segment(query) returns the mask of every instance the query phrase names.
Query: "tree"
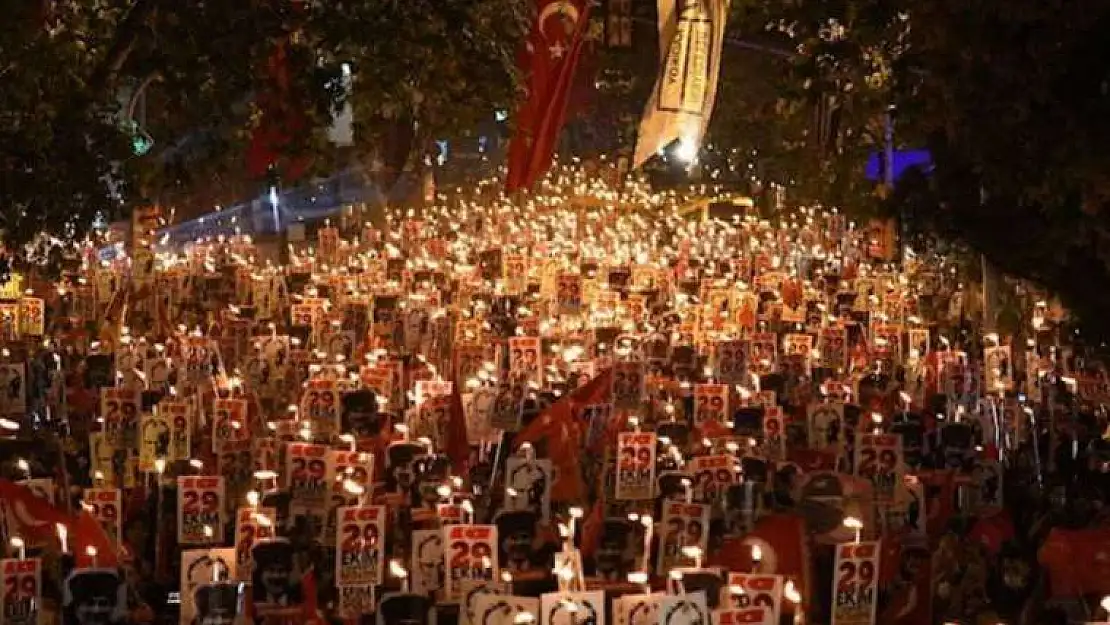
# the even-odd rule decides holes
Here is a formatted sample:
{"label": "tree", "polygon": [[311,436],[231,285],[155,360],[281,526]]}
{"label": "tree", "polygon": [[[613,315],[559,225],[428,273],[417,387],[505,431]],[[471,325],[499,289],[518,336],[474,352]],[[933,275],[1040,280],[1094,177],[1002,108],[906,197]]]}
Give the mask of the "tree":
{"label": "tree", "polygon": [[[800,109],[830,100],[840,112],[832,147],[817,156],[817,171],[855,170],[846,174],[861,181],[863,153],[881,149],[883,122],[888,106],[893,106],[897,146],[929,149],[933,158],[932,171],[907,174],[888,201],[879,203],[865,196],[866,184],[843,196],[848,210],[901,215],[910,229],[971,246],[1008,274],[1032,280],[1057,294],[1100,340],[1110,334],[1110,247],[1110,174],[1103,148],[1110,132],[1110,69],[1105,62],[1110,43],[1102,34],[1110,23],[1110,5],[1094,0],[1059,2],[986,0],[972,4],[951,0],[921,3],[907,0],[842,0],[814,2],[791,0],[749,0],[735,4],[742,31],[774,33],[793,55],[781,94]],[[787,171],[813,171],[813,166],[781,149],[771,151],[787,155]],[[717,116],[745,115],[721,99]],[[791,127],[788,115],[776,122],[780,129]]]}
{"label": "tree", "polygon": [[[178,201],[184,214],[196,190],[233,181],[261,185],[242,176],[247,150],[260,128],[277,128],[276,174],[289,173],[288,161],[314,157],[318,170],[334,167],[336,153],[324,138],[337,108],[350,101],[356,117],[356,152],[361,155],[380,153],[389,130],[403,139],[393,160],[402,166],[426,138],[452,134],[510,104],[516,91],[515,50],[527,23],[527,0],[411,0],[407,2],[359,0],[307,3],[302,0],[167,2],[160,0],[46,0],[20,3],[0,23],[0,147],[0,240],[11,257],[27,258],[25,246],[46,232],[65,242],[81,241],[97,218],[116,220],[136,204],[159,200]],[[342,79],[344,65],[352,72],[353,84],[349,90]],[[148,136],[153,139],[152,150],[141,143]]]}

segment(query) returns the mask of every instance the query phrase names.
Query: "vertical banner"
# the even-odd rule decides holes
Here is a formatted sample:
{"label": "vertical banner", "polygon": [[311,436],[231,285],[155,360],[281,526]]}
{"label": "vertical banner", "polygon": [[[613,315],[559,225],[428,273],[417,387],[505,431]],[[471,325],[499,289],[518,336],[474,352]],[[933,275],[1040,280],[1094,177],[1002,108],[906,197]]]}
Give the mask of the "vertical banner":
{"label": "vertical banner", "polygon": [[336,585],[341,586],[355,586],[376,585],[384,583],[384,544],[386,511],[384,506],[351,506],[340,508],[337,515],[337,526]]}
{"label": "vertical banner", "polygon": [[698,144],[707,128],[715,103],[723,39],[730,0],[657,0],[659,22],[661,63],[657,79],[641,120],[633,163],[634,169],[676,139]]}
{"label": "vertical banner", "polygon": [[833,576],[833,596],[831,625],[875,625],[878,594],[879,564],[880,551],[878,542],[845,543],[837,546]]}
{"label": "vertical banner", "polygon": [[223,506],[224,498],[224,478],[215,476],[180,476],[178,480],[178,543],[185,545],[216,545],[223,542],[224,534]]}
{"label": "vertical banner", "polygon": [[5,625],[39,625],[42,602],[42,561],[38,558],[0,560],[0,575],[2,579],[0,586],[0,606],[0,621]]}
{"label": "vertical banner", "polygon": [[275,524],[277,520],[276,509],[268,507],[261,508],[251,507],[241,507],[237,511],[235,542],[236,565],[237,577],[239,581],[247,582],[251,580],[253,562],[252,551],[253,547],[258,541],[270,539],[275,537]]}
{"label": "vertical banner", "polygon": [[94,519],[98,521],[107,535],[118,546],[122,536],[122,506],[121,493],[120,489],[96,488],[85,489],[83,503],[84,507]]}
{"label": "vertical banner", "polygon": [[653,499],[656,467],[656,434],[644,432],[622,432],[618,434],[617,449],[617,477],[615,485],[615,496],[617,500],[628,501]]}
{"label": "vertical banner", "polygon": [[447,569],[445,583],[447,598],[457,600],[462,589],[462,583],[469,581],[494,581],[498,567],[497,528],[493,525],[453,525],[443,529],[444,536],[443,547],[445,564]]}

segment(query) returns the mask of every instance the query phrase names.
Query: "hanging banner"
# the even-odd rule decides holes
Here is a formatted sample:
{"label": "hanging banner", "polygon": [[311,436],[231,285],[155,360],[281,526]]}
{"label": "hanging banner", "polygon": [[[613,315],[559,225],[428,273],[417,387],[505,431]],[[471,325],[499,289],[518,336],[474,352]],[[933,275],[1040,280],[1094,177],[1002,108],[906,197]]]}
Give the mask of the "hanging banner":
{"label": "hanging banner", "polygon": [[447,600],[458,600],[462,583],[468,581],[494,581],[498,567],[497,528],[493,525],[454,525],[443,529],[444,537],[444,558],[447,571],[445,583]]}
{"label": "hanging banner", "polygon": [[624,501],[653,499],[656,467],[656,434],[648,432],[622,432],[618,434],[617,455],[617,477],[615,485],[615,499]]}
{"label": "hanging banner", "polygon": [[657,0],[659,22],[661,62],[657,79],[641,120],[633,163],[635,169],[676,139],[698,146],[709,122],[715,103],[723,39],[730,0],[705,0],[696,2],[673,0]]}
{"label": "hanging banner", "polygon": [[386,510],[384,506],[352,506],[340,508],[337,514],[336,561],[336,585],[341,586],[377,585],[384,583],[384,546]]}
{"label": "hanging banner", "polygon": [[115,544],[119,546],[122,535],[122,508],[121,493],[120,489],[91,488],[84,491],[83,506],[90,515],[99,522],[108,536]]}
{"label": "hanging banner", "polygon": [[833,596],[831,625],[875,625],[878,591],[880,547],[878,542],[862,542],[838,545],[833,572]]}
{"label": "hanging banner", "polygon": [[0,560],[0,607],[0,623],[7,625],[38,625],[42,606],[42,561],[38,558]]}
{"label": "hanging banner", "polygon": [[209,476],[182,476],[177,478],[178,484],[178,531],[177,542],[184,545],[217,545],[223,542],[224,536],[223,506],[225,489],[223,477]]}

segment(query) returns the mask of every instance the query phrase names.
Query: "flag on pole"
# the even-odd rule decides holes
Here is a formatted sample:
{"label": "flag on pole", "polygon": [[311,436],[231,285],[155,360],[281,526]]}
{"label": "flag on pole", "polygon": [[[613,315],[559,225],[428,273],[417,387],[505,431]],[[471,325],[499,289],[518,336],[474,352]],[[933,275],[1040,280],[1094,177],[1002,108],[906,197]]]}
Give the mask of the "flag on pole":
{"label": "flag on pole", "polygon": [[691,146],[699,145],[710,119],[715,101],[723,41],[730,0],[657,0],[660,37],[660,65],[659,74],[641,120],[633,167],[638,167],[659,151],[675,140]]}
{"label": "flag on pole", "polygon": [[509,148],[507,190],[512,191],[530,186],[549,169],[555,147],[564,122],[568,100],[574,81],[575,69],[581,54],[589,23],[590,0],[536,0],[537,11],[530,35],[520,61],[522,71],[528,75],[528,96],[517,113],[515,132]]}

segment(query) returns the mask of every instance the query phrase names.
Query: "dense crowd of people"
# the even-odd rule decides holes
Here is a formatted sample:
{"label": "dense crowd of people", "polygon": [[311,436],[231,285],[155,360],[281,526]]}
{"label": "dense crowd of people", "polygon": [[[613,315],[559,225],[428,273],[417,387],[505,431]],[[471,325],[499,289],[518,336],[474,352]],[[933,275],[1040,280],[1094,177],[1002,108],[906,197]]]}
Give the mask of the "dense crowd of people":
{"label": "dense crowd of people", "polygon": [[4,599],[1,622],[64,623],[350,621],[500,625],[815,623],[1062,623],[1107,620],[1101,597],[1110,591],[1110,532],[1104,525],[1110,446],[1103,437],[1108,381],[1103,366],[1059,330],[1064,314],[1043,302],[1027,312],[1031,323],[1022,336],[998,336],[973,312],[979,294],[950,257],[900,250],[888,223],[857,224],[834,210],[785,208],[771,216],[712,193],[656,193],[630,182],[616,188],[580,171],[562,171],[531,196],[504,197],[490,181],[454,191],[422,211],[392,211],[385,225],[369,225],[354,207],[272,260],[245,236],[211,236],[176,250],[159,246],[157,208],[137,212],[127,255],[102,262],[91,247],[57,279],[15,273],[0,293],[0,445]]}

